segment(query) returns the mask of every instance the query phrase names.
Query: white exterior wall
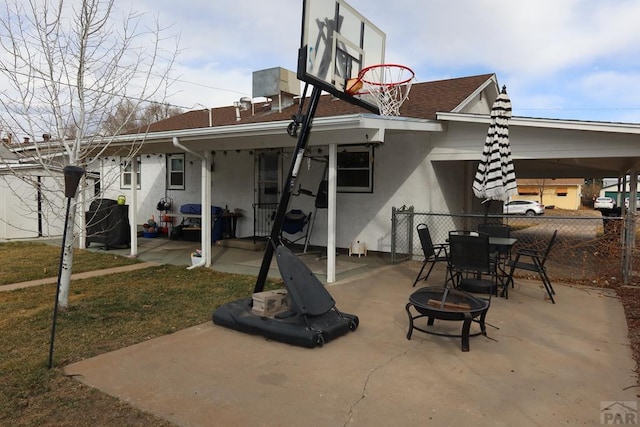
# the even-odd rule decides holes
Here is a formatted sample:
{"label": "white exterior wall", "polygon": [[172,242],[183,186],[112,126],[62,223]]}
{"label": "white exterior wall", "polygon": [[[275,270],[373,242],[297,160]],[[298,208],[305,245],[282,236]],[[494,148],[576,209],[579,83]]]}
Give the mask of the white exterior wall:
{"label": "white exterior wall", "polygon": [[[391,219],[393,207],[414,206],[416,211],[446,212],[462,210],[466,195],[454,190],[467,178],[463,162],[454,162],[443,167],[430,161],[431,146],[429,133],[398,133],[387,136],[385,143],[375,148],[373,193],[338,193],[336,243],[339,248],[347,248],[354,239],[366,243],[368,250],[389,252],[391,248]],[[237,221],[237,237],[253,236],[254,170],[254,155],[245,149],[238,152],[229,150],[226,154],[218,150],[213,157],[212,190],[212,204],[231,210],[239,209],[245,215]],[[200,203],[201,165],[199,158],[186,153],[186,189],[165,191],[166,180],[165,159],[152,154],[150,159],[143,155],[141,161],[142,174],[138,213],[139,222],[144,222],[151,213],[157,216],[156,205],[161,197],[172,197],[174,204],[173,214],[178,214],[180,205],[188,203]],[[316,194],[324,168],[324,163],[304,159],[294,193],[300,187]],[[327,209],[318,209],[309,242],[313,245],[325,246],[327,241]],[[122,193],[130,200],[130,190],[120,190],[119,185],[119,163],[106,161],[105,166],[113,165],[117,172],[105,167],[103,173],[106,181],[112,181],[112,187],[105,190],[105,198],[115,198]],[[315,198],[300,194],[291,198],[289,209],[299,209],[314,213]],[[291,161],[291,150],[285,150],[282,161],[282,173],[286,175]],[[308,148],[307,154],[315,156],[328,154],[328,146]]]}
{"label": "white exterior wall", "polygon": [[[226,155],[222,152],[217,151],[213,158],[212,189],[212,204],[232,211],[239,209],[243,215],[237,222],[237,237],[244,237],[253,236],[253,213],[254,193],[254,155],[250,154],[248,149],[239,151],[227,151]],[[199,203],[199,198],[193,203]]]}
{"label": "white exterior wall", "polygon": [[[393,207],[413,206],[416,211],[429,212],[479,212],[481,202],[473,197],[471,186],[475,164],[461,159],[446,161],[440,156],[433,162],[433,141],[440,147],[454,146],[453,150],[464,151],[464,157],[480,159],[483,141],[478,135],[478,126],[452,126],[453,132],[424,132],[388,131],[385,136],[385,142],[375,148],[373,193],[337,193],[337,206],[336,245],[346,249],[354,239],[366,243],[368,250],[387,252],[391,251],[391,219]],[[213,160],[212,187],[212,204],[231,210],[239,209],[245,215],[237,221],[237,237],[253,236],[254,170],[255,150],[245,149],[239,150],[216,151]],[[181,203],[200,203],[201,173],[200,159],[186,152],[186,190],[163,191],[166,184],[165,157],[142,155],[142,174],[138,213],[139,222],[144,222],[149,214],[157,214],[155,207],[161,197],[172,197],[174,204],[173,213],[178,213]],[[316,194],[324,168],[324,163],[304,160],[294,192],[300,187]],[[320,246],[327,245],[327,209],[319,209],[315,217],[309,244]],[[304,195],[291,197],[289,208],[315,213],[314,198]],[[306,155],[320,156],[329,154],[328,145],[308,147]],[[115,185],[108,198],[117,198],[118,194],[124,194],[130,199],[130,190],[119,190],[119,166]],[[284,151],[282,162],[282,173],[286,174],[290,165],[292,148]],[[455,144],[462,141],[462,149]]]}
{"label": "white exterior wall", "polygon": [[[473,178],[481,155],[488,123],[454,122],[446,122],[443,131],[433,131],[401,129],[380,129],[380,136],[385,142],[375,148],[373,193],[337,193],[337,208],[336,245],[346,249],[354,239],[365,243],[370,250],[389,252],[391,248],[391,216],[393,207],[412,206],[417,212],[453,213],[483,213],[485,208],[471,190]],[[238,220],[237,236],[242,237],[253,236],[254,173],[256,149],[250,147],[260,146],[268,149],[263,140],[238,141],[239,151],[216,147],[213,159],[212,188],[212,204],[232,211],[238,209],[245,215]],[[515,159],[538,159],[571,158],[580,147],[587,147],[590,153],[616,148],[614,152],[624,154],[636,146],[627,138],[604,132],[584,132],[574,129],[533,128],[519,124],[512,127],[512,151]],[[186,190],[166,191],[165,157],[155,154],[142,156],[142,178],[138,213],[141,223],[150,214],[157,214],[155,207],[161,197],[172,197],[175,214],[184,203],[200,203],[201,173],[200,159],[186,153]],[[327,155],[328,149],[327,143],[358,143],[362,137],[359,133],[338,132],[329,134],[320,133],[307,151],[308,155]],[[304,161],[294,192],[300,187],[315,193],[322,178],[324,163]],[[312,245],[325,246],[327,242],[327,210],[320,209],[317,213],[310,241]],[[314,198],[303,195],[291,198],[289,209],[300,209],[306,212],[314,212]],[[290,148],[283,154],[282,169],[285,174],[291,163]],[[111,198],[123,193],[129,197],[129,193],[119,189],[119,170]],[[490,212],[500,212],[501,203],[491,202]],[[452,219],[447,229],[463,227]],[[201,150],[207,144],[199,141],[194,143]],[[434,240],[442,241],[446,236],[434,236]],[[545,164],[538,163],[536,170]],[[605,138],[608,145],[601,144]]]}
{"label": "white exterior wall", "polygon": [[38,237],[38,232],[37,213],[33,205],[24,204],[25,200],[36,201],[36,191],[30,186],[26,184],[16,177],[12,176],[4,176],[0,181],[0,199],[2,202],[0,205],[0,236],[4,239],[13,239]]}
{"label": "white exterior wall", "polygon": [[[32,185],[16,176],[12,175],[3,175],[0,179],[0,222],[0,239],[14,239],[37,238],[39,233],[37,195],[37,191]],[[64,222],[64,214],[66,207],[63,186],[53,178],[44,176],[34,171],[29,171],[20,174],[30,180],[36,181],[39,174],[41,176],[42,194],[42,213],[41,217],[43,237],[61,236]]]}

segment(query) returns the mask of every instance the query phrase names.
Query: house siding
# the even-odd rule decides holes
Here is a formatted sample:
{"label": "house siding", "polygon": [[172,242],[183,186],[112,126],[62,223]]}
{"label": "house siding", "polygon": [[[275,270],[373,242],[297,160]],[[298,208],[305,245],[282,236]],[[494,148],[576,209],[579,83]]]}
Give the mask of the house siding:
{"label": "house siding", "polygon": [[[39,237],[39,230],[37,206],[37,191],[32,185],[12,174],[5,174],[0,177],[0,198],[3,202],[0,206],[0,239],[22,239]],[[29,171],[20,173],[22,177],[30,181],[36,182],[39,175],[42,188],[41,232],[43,237],[60,236],[64,225],[64,214],[65,210],[64,199],[59,196],[61,185],[55,178],[44,176],[44,172]],[[62,179],[61,175],[58,179]]]}

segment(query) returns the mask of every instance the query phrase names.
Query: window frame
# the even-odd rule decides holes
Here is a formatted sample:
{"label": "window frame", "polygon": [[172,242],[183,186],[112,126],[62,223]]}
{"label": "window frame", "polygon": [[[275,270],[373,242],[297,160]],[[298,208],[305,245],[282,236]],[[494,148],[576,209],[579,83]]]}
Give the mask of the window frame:
{"label": "window frame", "polygon": [[[339,193],[373,193],[374,189],[374,170],[375,148],[373,144],[363,144],[359,145],[346,145],[338,146],[336,173],[338,185],[336,191]],[[357,186],[351,185],[352,186],[340,185],[341,177],[341,172],[356,171],[368,170],[368,185]],[[340,157],[345,153],[363,153],[367,152],[368,157],[367,167],[340,167],[341,160]]]}
{"label": "window frame", "polygon": [[[185,190],[186,186],[186,158],[185,153],[170,153],[166,155],[166,185],[168,190]],[[172,184],[172,174],[182,173],[182,184]],[[174,170],[172,162],[173,159],[182,159],[182,170]]]}
{"label": "window frame", "polygon": [[[120,157],[120,189],[132,189],[132,163],[131,159],[124,157]],[[141,156],[136,156],[135,158],[137,162],[137,189],[140,190],[141,188]]]}

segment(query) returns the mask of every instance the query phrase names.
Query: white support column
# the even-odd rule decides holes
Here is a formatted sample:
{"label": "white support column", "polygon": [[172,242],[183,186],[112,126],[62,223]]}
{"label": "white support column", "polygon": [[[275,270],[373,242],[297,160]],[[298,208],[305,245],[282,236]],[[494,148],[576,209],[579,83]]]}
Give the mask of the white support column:
{"label": "white support column", "polygon": [[131,160],[132,169],[131,186],[131,199],[129,203],[130,236],[130,257],[138,257],[138,252],[137,238],[138,234],[137,225],[138,188],[138,167],[137,156],[134,156]]}
{"label": "white support column", "polygon": [[78,227],[78,248],[82,249],[86,249],[86,218],[85,213],[88,209],[85,207],[87,206],[86,201],[87,183],[86,172],[84,173],[81,179],[80,189],[77,198],[78,203],[77,205],[80,209],[76,208],[76,223]]}
{"label": "white support column", "polygon": [[201,242],[202,256],[206,267],[210,267],[212,259],[211,243],[212,241],[212,232],[213,218],[211,212],[212,197],[211,192],[212,187],[211,182],[211,151],[205,151],[201,162],[202,166],[202,181],[201,185],[202,189],[202,194],[201,198],[202,202],[202,219],[201,230],[202,244]]}
{"label": "white support column", "polygon": [[328,173],[328,197],[327,220],[328,225],[327,230],[327,283],[332,283],[336,281],[336,218],[337,204],[336,200],[337,186],[337,143],[329,144]]}

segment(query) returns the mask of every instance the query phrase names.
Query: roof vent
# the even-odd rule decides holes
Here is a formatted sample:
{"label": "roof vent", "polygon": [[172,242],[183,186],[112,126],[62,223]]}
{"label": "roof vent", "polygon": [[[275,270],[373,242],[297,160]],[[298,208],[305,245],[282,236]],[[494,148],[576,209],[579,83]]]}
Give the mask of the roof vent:
{"label": "roof vent", "polygon": [[247,97],[241,97],[239,101],[239,106],[242,111],[244,111],[248,110],[251,106],[252,103],[251,98]]}

